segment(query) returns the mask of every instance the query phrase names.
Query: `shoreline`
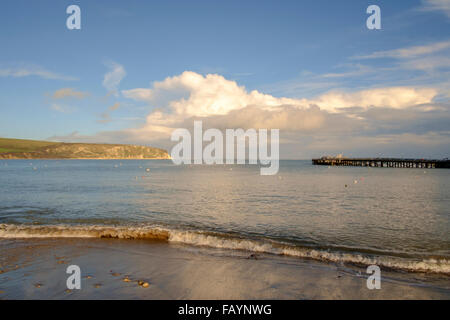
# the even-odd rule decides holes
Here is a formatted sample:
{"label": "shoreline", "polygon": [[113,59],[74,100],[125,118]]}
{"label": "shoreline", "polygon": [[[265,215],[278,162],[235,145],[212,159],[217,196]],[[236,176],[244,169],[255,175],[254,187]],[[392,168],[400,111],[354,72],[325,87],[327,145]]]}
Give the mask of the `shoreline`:
{"label": "shoreline", "polygon": [[0,160],[59,160],[109,160],[171,160],[171,158],[120,158],[2,158],[0,153]]}
{"label": "shoreline", "polygon": [[[367,277],[365,270],[356,267],[289,257],[282,257],[263,254],[251,255],[252,252],[190,247],[185,245],[149,240],[97,239],[70,238],[66,239],[0,239],[1,256],[0,263],[0,299],[450,299],[450,287],[441,287],[442,281],[433,281],[433,276],[428,275],[420,281],[421,275],[382,270],[381,290],[369,290],[366,285]],[[81,290],[67,290],[66,281],[69,276],[65,268],[74,264],[81,268]],[[138,284],[140,280],[150,285],[146,288]]]}
{"label": "shoreline", "polygon": [[203,248],[248,252],[256,255],[265,254],[272,257],[281,256],[312,260],[327,263],[347,264],[365,268],[371,265],[376,265],[382,268],[402,272],[433,274],[450,277],[450,265],[446,256],[442,256],[407,258],[393,255],[392,252],[371,251],[372,254],[363,253],[364,250],[351,249],[342,247],[336,251],[331,247],[311,247],[263,237],[256,238],[243,235],[234,235],[227,233],[213,232],[209,230],[197,230],[178,228],[172,228],[160,225],[135,226],[101,225],[21,225],[0,223],[0,239],[73,239],[77,238],[142,240],[163,241],[169,244],[180,244],[198,248],[199,250]]}

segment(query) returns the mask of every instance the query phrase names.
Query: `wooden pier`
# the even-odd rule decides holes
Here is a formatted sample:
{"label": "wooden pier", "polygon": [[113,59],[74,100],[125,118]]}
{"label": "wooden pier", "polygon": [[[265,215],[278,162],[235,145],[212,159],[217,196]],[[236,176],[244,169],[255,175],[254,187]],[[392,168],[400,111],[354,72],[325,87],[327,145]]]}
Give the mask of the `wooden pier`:
{"label": "wooden pier", "polygon": [[450,159],[438,160],[416,159],[383,158],[350,158],[338,157],[334,158],[330,157],[323,157],[318,159],[312,159],[312,163],[315,165],[336,166],[351,166],[374,167],[397,168],[450,168]]}

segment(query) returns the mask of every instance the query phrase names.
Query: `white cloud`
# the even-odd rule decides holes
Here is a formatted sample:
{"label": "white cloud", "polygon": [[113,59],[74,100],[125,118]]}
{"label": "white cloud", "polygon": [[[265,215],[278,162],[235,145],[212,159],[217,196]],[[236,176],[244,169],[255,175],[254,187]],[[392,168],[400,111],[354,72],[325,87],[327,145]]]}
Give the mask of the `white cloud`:
{"label": "white cloud", "polygon": [[73,88],[62,88],[60,89],[55,91],[52,96],[53,99],[76,98],[79,99],[85,98],[88,94],[89,93],[74,90]]}
{"label": "white cloud", "polygon": [[[270,108],[281,105],[288,104],[295,104],[297,100],[286,98],[278,98],[255,91],[247,92],[245,88],[232,81],[226,79],[222,76],[215,74],[209,74],[204,76],[194,72],[186,71],[180,75],[166,78],[163,82],[155,82],[152,89],[145,89],[141,88],[123,91],[124,96],[132,99],[150,102],[157,100],[165,100],[163,96],[172,97],[178,97],[168,102],[168,106],[175,114],[186,117],[191,116],[200,116],[223,115],[233,110],[238,110],[250,105],[258,105],[264,108]],[[186,92],[188,94],[188,98],[183,97]]]}
{"label": "white cloud", "polygon": [[68,106],[60,104],[52,104],[51,107],[52,110],[62,113],[70,113],[74,111],[74,109]]}
{"label": "white cloud", "polygon": [[408,86],[416,84],[420,86],[431,86],[435,88],[439,88],[440,94],[445,94],[448,90],[448,82],[450,67],[450,41],[440,41],[424,45],[404,47],[391,50],[379,51],[366,55],[354,56],[350,58],[354,60],[359,59],[366,59],[368,63],[372,59],[385,59],[382,66],[374,66],[369,68],[352,70],[341,74],[350,78],[359,76],[358,72],[367,71],[366,80],[369,79],[373,82],[377,81],[386,84],[395,83],[399,85]]}
{"label": "white cloud", "polygon": [[71,81],[78,80],[77,78],[65,76],[54,72],[49,71],[44,68],[37,66],[24,66],[20,67],[8,68],[0,69],[0,77],[10,77],[19,78],[31,76],[37,76],[45,79],[60,80]]}
{"label": "white cloud", "polygon": [[[194,72],[186,71],[180,75],[167,78],[163,81],[154,83],[152,89],[141,88],[122,91],[125,97],[147,102],[151,104],[158,100],[164,104],[156,106],[167,111],[172,118],[182,119],[190,117],[203,117],[225,115],[231,112],[253,106],[257,106],[262,111],[278,112],[282,107],[288,106],[298,109],[305,109],[313,105],[330,112],[336,112],[343,108],[356,107],[378,107],[405,108],[409,106],[431,102],[437,94],[436,89],[404,87],[394,87],[371,89],[348,93],[336,91],[327,93],[311,99],[296,99],[283,97],[279,98],[253,90],[249,93],[243,86],[239,86],[235,81],[230,81],[219,75],[211,74],[204,76]],[[168,118],[157,116],[158,122]],[[153,118],[153,113],[148,116]]]}
{"label": "white cloud", "polygon": [[311,102],[328,111],[336,111],[342,108],[355,107],[355,106],[364,108],[373,107],[384,107],[398,109],[406,108],[411,106],[428,103],[431,103],[433,99],[438,93],[436,89],[430,88],[393,87],[389,87],[385,88],[381,88],[364,90],[350,93],[346,93],[337,91],[323,94]]}
{"label": "white cloud", "polygon": [[448,0],[423,0],[423,7],[422,9],[426,11],[438,11],[442,12],[450,18],[450,1]]}
{"label": "white cloud", "polygon": [[[139,88],[121,91],[125,97],[148,103],[154,109],[145,117],[145,123],[124,130],[100,132],[93,136],[80,135],[64,137],[52,137],[59,140],[74,141],[146,144],[170,149],[173,145],[169,138],[175,128],[192,128],[193,120],[202,120],[204,128],[216,128],[220,129],[233,128],[256,128],[279,129],[282,138],[280,148],[283,157],[290,158],[317,156],[340,153],[348,155],[371,156],[376,152],[386,152],[390,156],[403,156],[409,152],[415,152],[419,149],[423,150],[423,156],[434,154],[441,156],[441,150],[447,150],[450,139],[448,133],[449,105],[434,102],[439,90],[429,87],[384,87],[347,92],[340,90],[336,90],[310,98],[297,99],[271,96],[255,90],[249,91],[235,82],[216,74],[203,75],[188,71],[152,84],[151,88]],[[112,120],[110,113],[119,108],[119,104],[114,104],[99,117],[98,122],[107,123]],[[430,137],[439,138],[439,142],[430,145]]]}
{"label": "white cloud", "polygon": [[446,69],[450,68],[450,57],[439,56],[437,57],[426,57],[415,59],[410,59],[406,61],[400,63],[400,66],[405,69],[418,70],[429,72]]}
{"label": "white cloud", "polygon": [[350,67],[351,69],[352,70],[338,73],[330,73],[324,74],[319,77],[323,78],[342,78],[353,77],[357,77],[370,73],[374,72],[374,69],[371,67],[359,64],[354,65],[350,64],[351,65],[345,65],[345,67]]}
{"label": "white cloud", "polygon": [[175,128],[191,128],[194,119],[203,119],[204,127],[223,128],[276,128],[282,130],[284,135],[296,135],[295,140],[302,136],[321,134],[326,132],[330,135],[340,135],[344,132],[349,134],[370,128],[364,111],[380,108],[402,111],[411,112],[424,104],[432,103],[438,91],[434,88],[408,87],[390,87],[370,89],[351,92],[333,91],[308,99],[297,99],[273,96],[254,90],[249,92],[244,87],[217,74],[201,75],[194,72],[187,71],[179,75],[155,83],[149,88],[140,88],[122,91],[124,97],[146,102],[155,109],[147,115],[145,124],[139,127],[111,133],[102,133],[102,139],[121,136],[126,142],[141,143],[155,142],[167,147],[170,136]]}
{"label": "white cloud", "polygon": [[105,74],[104,77],[102,85],[108,90],[108,92],[115,94],[116,96],[118,92],[118,87],[123,78],[126,76],[126,72],[123,66],[119,64],[112,61],[110,61],[105,63],[105,64],[108,68],[110,71]]}
{"label": "white cloud", "polygon": [[389,58],[395,58],[399,59],[404,58],[412,58],[423,55],[436,53],[437,52],[450,48],[450,41],[445,41],[441,42],[438,42],[426,45],[418,46],[413,46],[405,48],[393,49],[395,50],[378,51],[368,55],[356,56],[352,59],[366,59]]}

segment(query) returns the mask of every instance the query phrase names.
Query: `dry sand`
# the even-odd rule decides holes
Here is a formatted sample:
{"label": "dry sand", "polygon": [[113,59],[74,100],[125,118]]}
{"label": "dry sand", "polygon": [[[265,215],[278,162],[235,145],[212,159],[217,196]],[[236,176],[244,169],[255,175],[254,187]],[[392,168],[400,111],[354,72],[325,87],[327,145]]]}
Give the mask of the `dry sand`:
{"label": "dry sand", "polygon": [[[381,290],[368,290],[366,286],[367,276],[362,269],[299,259],[266,255],[251,257],[249,252],[187,247],[164,242],[106,239],[0,239],[0,299],[450,299],[450,285],[442,286],[448,279],[426,275],[382,271]],[[66,268],[73,263],[81,268],[81,290],[68,290],[66,286]]]}

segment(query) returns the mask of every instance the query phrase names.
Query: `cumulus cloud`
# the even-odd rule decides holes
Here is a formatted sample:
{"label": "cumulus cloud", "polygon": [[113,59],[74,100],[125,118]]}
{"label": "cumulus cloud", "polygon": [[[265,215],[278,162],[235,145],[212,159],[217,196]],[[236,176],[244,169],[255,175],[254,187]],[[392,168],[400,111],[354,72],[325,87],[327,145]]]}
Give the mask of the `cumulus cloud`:
{"label": "cumulus cloud", "polygon": [[[409,106],[431,102],[438,92],[434,89],[428,88],[394,87],[371,89],[355,92],[330,92],[311,99],[278,98],[255,90],[249,92],[242,86],[217,74],[210,74],[205,76],[192,72],[186,71],[180,75],[167,78],[160,82],[155,82],[151,88],[140,88],[122,91],[124,96],[139,101],[144,101],[159,108],[157,112],[149,115],[147,119],[148,123],[175,122],[191,117],[207,117],[228,115],[232,112],[248,108],[247,114],[256,110],[262,114],[268,115],[263,123],[268,127],[277,127],[269,124],[267,119],[272,119],[273,123],[282,123],[281,118],[291,119],[288,114],[292,116],[292,111],[300,111],[304,112],[314,106],[323,111],[338,112],[342,109],[353,107],[380,107],[405,108]],[[305,122],[304,115],[302,114],[300,122]],[[317,123],[315,116],[313,123]]]}
{"label": "cumulus cloud", "polygon": [[54,99],[75,98],[80,99],[84,98],[89,94],[84,92],[74,90],[73,88],[62,88],[60,89],[55,91],[52,96],[53,100]]}
{"label": "cumulus cloud", "polygon": [[107,92],[117,95],[118,91],[118,87],[123,78],[126,76],[126,72],[124,67],[121,65],[117,63],[112,61],[109,61],[105,63],[106,67],[110,70],[104,76],[103,83],[102,81],[103,86],[109,91]]}
{"label": "cumulus cloud", "polygon": [[[154,107],[154,111],[147,115],[145,124],[137,128],[132,128],[118,132],[101,132],[101,140],[120,136],[127,141],[138,143],[157,143],[160,147],[169,148],[172,144],[169,139],[173,130],[178,127],[191,129],[194,120],[202,120],[204,128],[216,128],[220,129],[233,128],[276,128],[281,130],[281,152],[285,157],[302,158],[321,155],[315,153],[333,152],[342,147],[339,151],[348,154],[353,146],[357,148],[375,142],[381,148],[383,141],[392,141],[393,150],[403,150],[400,144],[405,142],[404,136],[395,141],[395,137],[406,134],[413,136],[429,135],[430,131],[443,129],[450,119],[446,115],[449,110],[448,106],[440,106],[433,102],[439,91],[433,88],[409,87],[386,87],[347,92],[334,90],[309,99],[297,99],[271,96],[255,90],[249,91],[244,87],[217,74],[205,76],[187,71],[179,75],[152,84],[151,88],[140,88],[122,91],[124,96],[139,101],[143,101]],[[449,141],[444,135],[438,147],[448,145]],[[374,139],[381,134],[384,139]]]}
{"label": "cumulus cloud", "polygon": [[258,129],[265,128],[275,128],[284,130],[309,132],[322,127],[327,116],[326,112],[321,111],[319,107],[313,105],[307,108],[300,108],[290,105],[281,105],[272,109],[263,109],[255,105],[251,105],[239,110],[232,110],[227,114],[207,117],[204,121],[208,127],[223,129],[230,128],[254,128]]}
{"label": "cumulus cloud", "polygon": [[145,89],[141,88],[123,91],[123,96],[137,100],[146,101],[151,103],[156,100],[164,100],[164,97],[169,97],[168,106],[175,114],[185,116],[200,116],[223,115],[233,110],[238,110],[250,105],[258,105],[264,108],[269,108],[285,104],[293,104],[295,100],[287,98],[276,98],[272,96],[261,93],[255,90],[247,92],[245,88],[232,81],[226,79],[222,76],[215,74],[209,74],[205,76],[194,72],[186,71],[180,75],[166,78],[164,81],[154,83],[152,89]]}
{"label": "cumulus cloud", "polygon": [[[203,120],[203,129],[212,128],[224,129],[231,128],[255,128],[280,129],[281,144],[280,149],[282,157],[293,158],[306,158],[334,152],[349,154],[353,147],[369,152],[371,142],[381,150],[383,146],[389,145],[390,150],[402,150],[402,143],[413,146],[412,137],[416,137],[418,141],[427,142],[433,137],[440,137],[440,141],[434,144],[433,150],[439,150],[449,145],[450,140],[444,131],[448,131],[450,108],[448,104],[438,104],[434,100],[438,92],[435,88],[412,87],[386,87],[347,92],[336,90],[307,99],[298,99],[272,96],[255,90],[250,91],[234,82],[216,74],[203,75],[187,71],[154,83],[148,88],[139,88],[122,91],[123,96],[145,103],[153,110],[145,117],[145,123],[137,127],[116,131],[103,131],[93,136],[73,135],[57,139],[77,141],[134,143],[152,145],[170,149],[173,144],[169,139],[175,128],[192,128],[194,120]],[[121,106],[117,102],[103,113],[98,121],[104,123],[111,121],[110,113]],[[377,155],[368,152],[366,156]]]}

